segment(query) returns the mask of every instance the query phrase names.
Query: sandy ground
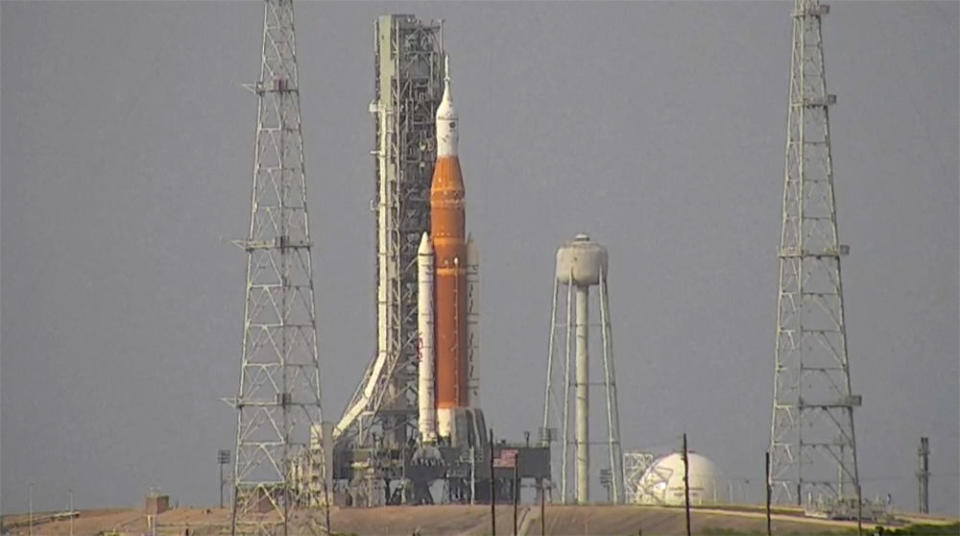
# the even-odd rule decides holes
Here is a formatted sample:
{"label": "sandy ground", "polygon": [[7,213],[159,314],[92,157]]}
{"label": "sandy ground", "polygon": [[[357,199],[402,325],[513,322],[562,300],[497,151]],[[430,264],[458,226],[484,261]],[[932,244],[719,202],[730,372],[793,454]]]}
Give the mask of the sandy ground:
{"label": "sandy ground", "polygon": [[[331,523],[336,533],[378,536],[419,534],[423,536],[446,535],[480,536],[490,533],[489,506],[442,505],[438,506],[331,509]],[[547,535],[620,535],[636,535],[640,529],[644,536],[668,536],[685,534],[684,509],[634,506],[557,506],[546,507],[545,527]],[[73,522],[73,533],[78,536],[91,536],[116,533],[124,536],[152,534],[143,511],[138,509],[84,510]],[[229,534],[230,511],[218,509],[179,508],[159,515],[157,534],[168,536],[189,533],[194,536],[208,536]],[[692,516],[694,534],[703,534],[706,529],[727,529],[761,533],[766,530],[763,512],[714,509],[694,509]],[[778,514],[773,517],[774,533],[779,535],[796,534],[827,534],[855,529],[856,523],[827,521],[786,514]],[[35,514],[34,536],[69,535],[71,529],[69,520],[50,521],[49,515]],[[541,536],[540,509],[535,506],[522,506],[519,510],[520,535]],[[513,512],[511,506],[497,506],[497,535],[513,535]],[[4,527],[15,525],[8,534],[28,535],[27,515],[5,517]],[[324,511],[312,511],[299,520],[318,529],[324,525]],[[291,534],[311,533],[302,523]],[[927,522],[948,522],[956,520],[926,518]]]}

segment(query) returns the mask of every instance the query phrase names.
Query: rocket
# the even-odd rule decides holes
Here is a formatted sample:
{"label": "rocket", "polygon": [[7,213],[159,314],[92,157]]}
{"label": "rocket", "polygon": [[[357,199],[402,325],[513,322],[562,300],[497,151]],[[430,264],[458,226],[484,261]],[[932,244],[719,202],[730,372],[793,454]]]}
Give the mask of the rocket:
{"label": "rocket", "polygon": [[418,380],[419,426],[422,442],[432,443],[438,438],[449,440],[455,432],[458,410],[470,407],[470,379],[472,354],[470,330],[474,324],[468,317],[476,317],[476,311],[471,310],[474,301],[467,298],[473,293],[478,269],[476,248],[466,236],[464,185],[458,153],[458,116],[453,104],[448,59],[445,66],[444,92],[436,114],[437,155],[430,193],[431,223],[429,235],[424,233],[418,251],[418,326],[421,350]]}

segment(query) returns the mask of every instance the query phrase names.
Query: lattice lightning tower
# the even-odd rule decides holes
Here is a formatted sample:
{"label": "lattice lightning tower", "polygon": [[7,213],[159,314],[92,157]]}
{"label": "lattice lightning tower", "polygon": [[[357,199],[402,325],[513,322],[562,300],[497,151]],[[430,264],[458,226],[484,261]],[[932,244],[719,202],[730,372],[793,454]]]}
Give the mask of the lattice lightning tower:
{"label": "lattice lightning tower", "polygon": [[238,413],[232,533],[282,534],[303,532],[289,526],[298,508],[322,502],[325,488],[301,484],[304,467],[324,467],[322,450],[309,443],[321,426],[321,395],[307,202],[292,0],[265,0],[261,78],[249,87],[259,99],[249,239],[237,242],[248,254],[243,350],[239,389],[234,403]]}
{"label": "lattice lightning tower", "polygon": [[829,107],[837,101],[826,89],[821,22],[829,7],[814,0],[796,0],[793,13],[793,36],[781,242],[779,253],[779,287],[775,377],[770,445],[771,459],[770,483],[775,501],[805,504],[836,501],[860,497],[853,410],[862,400],[851,391],[839,257],[849,251],[838,242],[829,124]]}

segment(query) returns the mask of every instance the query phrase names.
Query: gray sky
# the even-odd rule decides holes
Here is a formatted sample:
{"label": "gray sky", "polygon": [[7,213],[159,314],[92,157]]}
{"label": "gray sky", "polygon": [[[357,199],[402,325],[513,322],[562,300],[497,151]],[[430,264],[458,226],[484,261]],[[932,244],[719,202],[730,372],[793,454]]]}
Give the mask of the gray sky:
{"label": "gray sky", "polygon": [[[339,416],[374,348],[374,245],[372,139],[372,21],[378,13],[405,12],[446,20],[445,39],[455,79],[470,227],[482,254],[481,404],[497,432],[513,437],[537,428],[541,409],[553,257],[557,245],[582,229],[607,245],[624,447],[676,447],[680,433],[730,475],[759,480],[768,437],[773,373],[776,284],[791,30],[790,3],[302,3],[297,10],[301,89],[318,295],[325,409],[329,418]],[[3,511],[26,509],[27,482],[34,482],[37,508],[62,508],[72,488],[81,507],[136,504],[151,485],[170,491],[181,504],[214,504],[217,499],[216,449],[233,447],[235,415],[219,398],[234,395],[239,369],[245,259],[227,240],[244,237],[247,227],[257,99],[239,86],[259,74],[261,3],[3,2],[0,6],[2,303],[0,480]],[[824,24],[828,87],[840,100],[830,113],[841,240],[853,247],[843,266],[852,382],[865,401],[855,416],[864,493],[891,494],[900,506],[916,509],[916,447],[922,434],[932,438],[931,508],[958,515],[958,406],[958,100],[958,3],[861,3],[836,3]]]}

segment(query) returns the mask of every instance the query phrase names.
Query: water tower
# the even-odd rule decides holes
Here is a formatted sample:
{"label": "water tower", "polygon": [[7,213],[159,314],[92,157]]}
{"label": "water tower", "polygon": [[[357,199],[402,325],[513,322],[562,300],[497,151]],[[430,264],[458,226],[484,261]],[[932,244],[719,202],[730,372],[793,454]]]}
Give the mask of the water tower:
{"label": "water tower", "polygon": [[[593,309],[599,312],[599,347],[602,358],[602,381],[593,384],[605,390],[607,446],[611,475],[610,499],[616,504],[623,501],[623,474],[619,427],[619,418],[612,347],[607,279],[608,257],[606,248],[590,239],[586,234],[580,234],[557,250],[548,352],[547,377],[544,399],[544,412],[541,440],[546,443],[553,439],[559,423],[561,460],[560,465],[560,496],[563,503],[568,502],[568,481],[576,482],[575,500],[579,505],[590,502],[590,414],[589,410],[591,355],[590,335],[591,287],[598,287]],[[570,473],[570,444],[574,446],[575,480]]]}

